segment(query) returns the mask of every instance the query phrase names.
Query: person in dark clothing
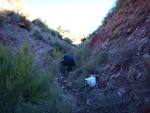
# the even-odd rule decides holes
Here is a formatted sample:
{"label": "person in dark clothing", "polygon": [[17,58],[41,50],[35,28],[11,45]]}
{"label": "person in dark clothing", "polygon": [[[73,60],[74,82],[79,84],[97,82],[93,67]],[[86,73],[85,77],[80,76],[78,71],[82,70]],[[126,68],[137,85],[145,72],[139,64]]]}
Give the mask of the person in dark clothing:
{"label": "person in dark clothing", "polygon": [[74,59],[71,55],[66,55],[63,57],[63,61],[61,62],[62,66],[62,74],[65,75],[66,75],[66,72],[64,71],[71,72],[75,70],[75,65],[76,67]]}

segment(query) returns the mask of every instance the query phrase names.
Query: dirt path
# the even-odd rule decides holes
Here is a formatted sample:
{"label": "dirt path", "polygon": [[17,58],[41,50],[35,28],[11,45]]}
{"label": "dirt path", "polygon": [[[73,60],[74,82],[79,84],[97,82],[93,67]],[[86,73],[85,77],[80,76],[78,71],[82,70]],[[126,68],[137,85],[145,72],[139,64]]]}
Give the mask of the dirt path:
{"label": "dirt path", "polygon": [[68,80],[69,79],[61,74],[57,77],[59,78],[57,79],[59,84],[61,88],[64,93],[65,94],[69,96],[68,98],[70,99],[73,105],[73,112],[76,113],[85,113],[87,104],[86,105],[86,101],[83,97],[83,96],[80,91],[77,90],[72,88],[72,87],[67,86]]}

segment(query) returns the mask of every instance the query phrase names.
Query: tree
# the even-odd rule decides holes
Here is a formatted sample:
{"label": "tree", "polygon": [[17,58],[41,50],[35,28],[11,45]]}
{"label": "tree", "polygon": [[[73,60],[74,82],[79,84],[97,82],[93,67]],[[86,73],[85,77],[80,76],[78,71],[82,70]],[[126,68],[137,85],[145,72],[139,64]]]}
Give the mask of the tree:
{"label": "tree", "polygon": [[66,37],[70,38],[71,34],[71,30],[70,29],[66,29],[66,31],[60,24],[57,29],[58,32],[62,35],[64,36],[62,37]]}
{"label": "tree", "polygon": [[62,34],[66,31],[64,29],[60,24],[57,29],[58,32]]}

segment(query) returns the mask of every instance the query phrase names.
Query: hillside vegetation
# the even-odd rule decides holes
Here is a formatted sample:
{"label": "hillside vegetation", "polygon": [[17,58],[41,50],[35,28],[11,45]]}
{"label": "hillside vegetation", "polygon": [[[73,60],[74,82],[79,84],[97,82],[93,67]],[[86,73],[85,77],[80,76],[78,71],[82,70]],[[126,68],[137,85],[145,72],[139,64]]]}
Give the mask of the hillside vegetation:
{"label": "hillside vegetation", "polygon": [[0,66],[0,113],[36,113],[34,112],[43,113],[53,112],[55,113],[59,112],[66,113],[72,112],[72,104],[67,95],[64,95],[56,80],[56,79],[59,74],[59,64],[63,57],[64,53],[72,53],[75,47],[66,42],[67,41],[62,40],[62,36],[56,31],[50,28],[43,22],[39,18],[32,21],[28,20],[28,16],[24,13],[22,11],[23,6],[17,4],[22,4],[20,0],[2,0],[0,2],[2,5],[0,8]]}
{"label": "hillside vegetation", "polygon": [[[0,93],[0,112],[5,113],[27,113],[25,112],[32,113],[38,112],[40,113],[55,112],[60,111],[65,113],[67,112],[71,112],[71,103],[69,103],[69,101],[65,99],[65,95],[62,94],[60,89],[57,84],[53,82],[56,76],[58,71],[56,67],[58,65],[50,60],[49,61],[49,70],[42,70],[41,66],[36,65],[35,67],[34,62],[35,60],[31,51],[27,46],[26,42],[23,49],[23,53],[22,51],[17,51],[13,53],[10,47],[4,47],[0,44],[0,52],[1,50],[0,59]],[[60,55],[57,51],[57,53],[52,53],[55,54],[55,59],[59,59],[57,58],[61,56]],[[47,57],[51,58],[51,55]]]}
{"label": "hillside vegetation", "polygon": [[[115,5],[108,13],[102,22],[102,24],[97,30],[87,37],[83,39],[83,43],[77,47],[73,45],[68,41],[64,41],[60,33],[50,28],[43,22],[39,19],[34,19],[33,21],[27,20],[28,16],[20,12],[17,6],[15,9],[12,5],[20,3],[20,0],[4,0],[0,1],[3,5],[0,15],[0,113],[58,113],[135,113],[150,113],[150,75],[149,77],[150,69],[150,23],[150,0],[117,0]],[[68,73],[66,77],[62,75],[60,69],[60,62],[65,54],[70,54],[74,56],[76,64],[76,71]],[[97,84],[93,87],[85,85],[85,78],[89,77],[92,74],[97,75],[96,80]],[[3,6],[10,6],[7,8]]]}

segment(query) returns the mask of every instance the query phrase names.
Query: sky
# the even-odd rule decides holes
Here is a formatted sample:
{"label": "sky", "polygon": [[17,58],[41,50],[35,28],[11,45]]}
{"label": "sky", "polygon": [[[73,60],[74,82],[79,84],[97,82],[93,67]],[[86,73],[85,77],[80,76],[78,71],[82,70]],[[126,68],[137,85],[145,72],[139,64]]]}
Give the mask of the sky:
{"label": "sky", "polygon": [[60,24],[65,29],[70,29],[73,35],[80,35],[89,34],[96,30],[99,26],[101,23],[101,22],[108,12],[114,5],[116,0],[24,0],[24,1],[28,8],[29,13],[30,13],[41,19],[47,23],[50,27],[56,30]]}

